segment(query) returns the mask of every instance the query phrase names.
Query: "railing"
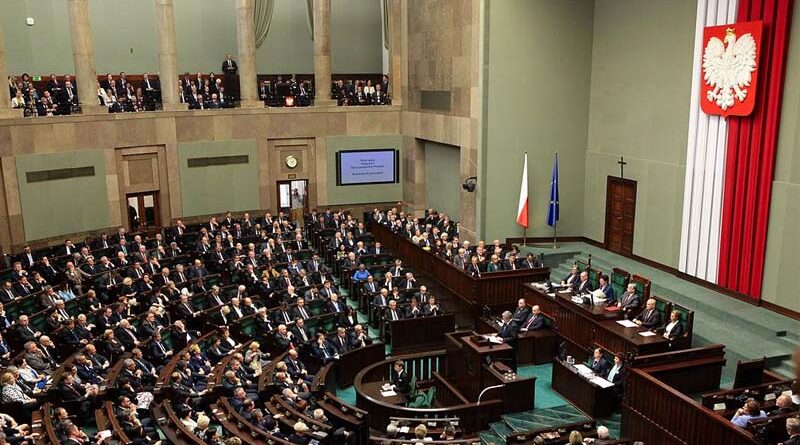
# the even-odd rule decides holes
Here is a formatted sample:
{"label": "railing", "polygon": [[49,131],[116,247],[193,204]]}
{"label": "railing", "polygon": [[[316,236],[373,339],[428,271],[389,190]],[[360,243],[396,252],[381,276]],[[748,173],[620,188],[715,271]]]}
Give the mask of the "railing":
{"label": "railing", "polygon": [[625,399],[623,403],[622,430],[625,436],[634,437],[648,444],[681,445],[714,444],[739,445],[753,445],[759,443],[752,434],[719,417],[690,398],[665,384],[641,369],[631,368],[626,385]]}

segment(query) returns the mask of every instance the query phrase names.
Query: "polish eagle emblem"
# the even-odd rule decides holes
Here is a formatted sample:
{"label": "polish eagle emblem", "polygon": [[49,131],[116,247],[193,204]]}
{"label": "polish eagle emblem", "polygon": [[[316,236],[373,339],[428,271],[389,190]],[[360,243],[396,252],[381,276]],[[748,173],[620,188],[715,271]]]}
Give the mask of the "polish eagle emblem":
{"label": "polish eagle emblem", "polygon": [[[758,57],[761,32],[761,22],[750,22],[746,24],[706,28],[706,36],[702,62],[702,68],[704,87],[701,99],[703,109],[707,114],[736,115],[746,115],[752,112],[756,87],[756,77],[758,66]],[[741,28],[750,28],[749,23],[758,28],[744,32]],[[724,35],[712,35],[716,32],[724,31]]]}

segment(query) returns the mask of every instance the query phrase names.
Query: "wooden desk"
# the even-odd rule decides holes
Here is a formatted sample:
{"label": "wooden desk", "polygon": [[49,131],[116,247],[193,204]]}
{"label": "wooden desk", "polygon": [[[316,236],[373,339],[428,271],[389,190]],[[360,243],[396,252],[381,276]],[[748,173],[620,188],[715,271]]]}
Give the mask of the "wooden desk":
{"label": "wooden desk", "polygon": [[410,240],[392,232],[386,227],[371,220],[369,224],[369,230],[382,245],[404,261],[407,266],[423,271],[439,284],[472,306],[477,309],[485,305],[491,306],[513,304],[522,296],[521,284],[549,280],[550,268],[524,269],[481,274],[481,278],[474,278],[448,261],[429,251],[423,249]]}
{"label": "wooden desk", "polygon": [[406,353],[412,350],[419,350],[421,346],[430,349],[443,346],[445,342],[444,334],[455,331],[455,315],[451,313],[447,313],[440,316],[403,319],[388,322],[390,331],[390,344],[394,355]]}
{"label": "wooden desk", "polygon": [[614,387],[602,388],[581,376],[573,366],[559,360],[554,360],[553,364],[552,383],[552,389],[576,406],[589,416],[596,418],[608,417],[612,414],[616,399]]}
{"label": "wooden desk", "polygon": [[[544,328],[534,331],[520,332],[518,335],[517,358],[518,365],[541,364],[546,364],[551,362],[557,351],[558,336],[551,328]],[[486,334],[497,333],[499,329],[497,324],[493,319],[480,318],[477,328],[479,333]]]}
{"label": "wooden desk", "polygon": [[556,332],[565,343],[567,355],[571,355],[580,360],[586,359],[593,344],[597,344],[612,352],[629,355],[653,354],[668,351],[672,343],[661,335],[646,337],[637,334],[647,329],[639,328],[625,328],[616,322],[622,318],[622,313],[618,311],[607,311],[604,306],[594,306],[576,303],[566,296],[558,293],[551,297],[545,292],[529,284],[524,284],[525,298],[529,305],[539,305],[541,310],[554,319]]}
{"label": "wooden desk", "polygon": [[396,395],[386,397],[381,394],[383,384],[390,383],[387,381],[379,381],[377,382],[373,382],[363,383],[361,387],[362,392],[366,395],[382,402],[395,405],[405,405],[408,401],[404,395],[398,392]]}

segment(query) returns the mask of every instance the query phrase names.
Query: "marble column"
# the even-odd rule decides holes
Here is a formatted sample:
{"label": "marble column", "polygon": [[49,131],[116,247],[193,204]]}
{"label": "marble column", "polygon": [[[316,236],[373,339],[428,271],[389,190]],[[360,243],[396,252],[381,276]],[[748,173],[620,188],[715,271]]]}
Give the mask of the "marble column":
{"label": "marble column", "polygon": [[314,50],[315,106],[335,106],[337,101],[331,100],[331,54],[330,31],[331,9],[331,0],[313,0]]}
{"label": "marble column", "polygon": [[236,0],[236,6],[238,49],[238,60],[241,108],[252,108],[261,107],[264,105],[258,99],[257,91],[258,93],[256,62],[255,57],[255,31],[254,0]]}
{"label": "marble column", "polygon": [[[11,109],[11,103],[7,88],[0,90],[0,118],[8,118],[23,117],[23,111],[20,109]],[[2,27],[0,27],[0,80],[7,83],[6,55]]]}
{"label": "marble column", "polygon": [[159,78],[163,109],[169,111],[188,108],[186,104],[181,104],[176,86],[177,72],[177,61],[176,38],[174,16],[174,0],[155,0],[156,27],[159,47]]}
{"label": "marble column", "polygon": [[83,114],[98,114],[107,112],[107,108],[100,106],[97,101],[97,78],[94,57],[92,35],[89,18],[89,0],[67,0],[73,56],[73,60],[79,97]]}

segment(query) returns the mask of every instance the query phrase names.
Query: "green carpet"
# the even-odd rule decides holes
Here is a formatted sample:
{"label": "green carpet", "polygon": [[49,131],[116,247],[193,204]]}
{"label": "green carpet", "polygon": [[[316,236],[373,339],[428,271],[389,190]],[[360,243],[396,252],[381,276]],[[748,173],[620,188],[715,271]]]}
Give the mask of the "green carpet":
{"label": "green carpet", "polygon": [[[607,273],[615,267],[649,278],[652,282],[652,293],[695,311],[693,347],[719,343],[726,345],[727,364],[723,370],[722,387],[728,387],[732,382],[737,361],[767,357],[769,366],[774,370],[788,376],[794,375],[788,360],[792,351],[799,343],[796,333],[800,331],[800,321],[789,318],[763,308],[740,301],[718,292],[679,278],[675,275],[585,243],[562,243],[557,250],[549,246],[527,246],[521,250],[525,252],[544,253],[545,265],[551,268],[551,279],[559,281],[569,273],[569,267],[578,259],[585,261],[591,253],[593,267]],[[781,331],[787,332],[788,336],[778,337]]]}
{"label": "green carpet", "polygon": [[517,373],[520,378],[536,377],[535,402],[534,409],[544,409],[563,405],[567,402],[551,389],[552,364],[522,366],[518,368]]}

